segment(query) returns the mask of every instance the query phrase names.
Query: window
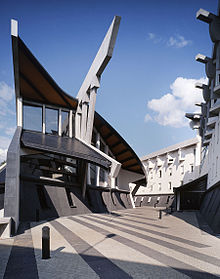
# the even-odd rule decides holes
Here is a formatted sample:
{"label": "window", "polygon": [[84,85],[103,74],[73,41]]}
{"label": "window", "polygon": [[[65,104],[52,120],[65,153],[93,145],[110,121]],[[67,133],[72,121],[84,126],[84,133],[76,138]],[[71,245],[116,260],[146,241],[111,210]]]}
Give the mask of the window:
{"label": "window", "polygon": [[159,170],[159,178],[163,177],[162,176],[162,170]]}
{"label": "window", "polygon": [[193,151],[194,157],[196,154],[196,149],[194,147]]}
{"label": "window", "polygon": [[92,185],[96,185],[96,166],[92,164],[90,164],[90,175],[91,183]]}
{"label": "window", "polygon": [[115,186],[118,186],[118,177],[116,177],[115,180]]}
{"label": "window", "polygon": [[69,112],[65,111],[61,111],[61,135],[64,136],[68,136],[69,134]]}
{"label": "window", "polygon": [[162,188],[161,187],[161,183],[159,183],[158,185],[158,189],[160,192]]}
{"label": "window", "polygon": [[76,115],[72,114],[72,136],[75,136],[75,116]]}
{"label": "window", "polygon": [[181,174],[184,174],[184,165],[182,165],[181,168]]}
{"label": "window", "polygon": [[169,189],[172,190],[172,185],[170,181],[169,184]]}
{"label": "window", "polygon": [[100,143],[100,150],[103,152],[105,152],[105,146],[103,142],[101,140]]}
{"label": "window", "polygon": [[172,176],[172,168],[169,168],[169,176]]}
{"label": "window", "polygon": [[96,146],[96,134],[93,130],[92,135],[91,145]]}
{"label": "window", "polygon": [[29,130],[37,131],[42,132],[42,107],[38,106],[27,105],[23,105],[23,128]]}
{"label": "window", "polygon": [[46,129],[46,133],[55,134],[55,135],[58,134],[58,110],[56,109],[46,108],[45,111],[45,119]]}

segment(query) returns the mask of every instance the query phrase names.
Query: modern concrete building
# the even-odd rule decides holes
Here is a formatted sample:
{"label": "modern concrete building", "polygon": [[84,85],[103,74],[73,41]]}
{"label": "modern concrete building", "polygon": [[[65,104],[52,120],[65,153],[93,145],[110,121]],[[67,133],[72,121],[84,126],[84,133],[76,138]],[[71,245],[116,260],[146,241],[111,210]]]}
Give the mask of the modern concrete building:
{"label": "modern concrete building", "polygon": [[197,137],[168,147],[152,153],[141,158],[143,164],[146,170],[147,178],[147,184],[139,187],[135,195],[136,206],[145,205],[152,205],[158,202],[158,205],[166,205],[166,204],[174,194],[173,189],[180,186],[185,184],[199,177],[200,156],[201,152],[201,140],[199,136]]}
{"label": "modern concrete building", "polygon": [[188,199],[201,201],[196,206],[209,224],[215,232],[220,233],[220,152],[220,28],[220,6],[219,4],[217,15],[211,13],[202,9],[199,10],[196,15],[197,19],[203,21],[209,25],[209,32],[211,40],[213,44],[212,53],[210,57],[199,53],[196,57],[196,61],[203,63],[205,66],[205,70],[208,80],[208,84],[196,84],[195,86],[201,89],[203,94],[204,102],[196,105],[201,106],[201,114],[186,113],[186,117],[191,118],[191,128],[199,128],[199,132],[202,139],[201,159],[200,170],[200,177],[191,183],[178,189],[176,194],[180,209],[189,208],[186,205],[184,197],[188,196]]}
{"label": "modern concrete building", "polygon": [[4,197],[4,204],[1,197],[1,209],[3,208],[4,216],[1,220],[0,224],[7,224],[7,231],[16,232],[20,221],[43,220],[60,216],[79,214],[90,212],[107,212],[113,209],[120,209],[133,207],[133,202],[130,196],[129,183],[144,176],[144,168],[140,160],[132,149],[113,127],[100,115],[95,110],[96,96],[102,74],[112,56],[120,23],[120,17],[116,16],[113,21],[88,72],[76,97],[72,97],[63,91],[41,65],[18,35],[18,22],[12,19],[11,26],[15,87],[17,127],[7,153],[6,179],[3,193]]}

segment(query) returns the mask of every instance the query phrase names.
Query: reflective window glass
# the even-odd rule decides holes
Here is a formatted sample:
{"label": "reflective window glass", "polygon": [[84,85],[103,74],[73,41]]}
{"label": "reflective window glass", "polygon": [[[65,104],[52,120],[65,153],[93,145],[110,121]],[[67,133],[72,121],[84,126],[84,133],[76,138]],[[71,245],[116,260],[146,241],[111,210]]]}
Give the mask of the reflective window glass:
{"label": "reflective window glass", "polygon": [[61,135],[64,136],[68,136],[69,134],[69,112],[63,111],[61,111]]}
{"label": "reflective window glass", "polygon": [[57,134],[58,134],[58,110],[54,109],[46,108],[45,111],[45,119],[46,129],[46,133]]}
{"label": "reflective window glass", "polygon": [[23,105],[23,128],[29,130],[38,131],[42,132],[42,107],[27,105]]}

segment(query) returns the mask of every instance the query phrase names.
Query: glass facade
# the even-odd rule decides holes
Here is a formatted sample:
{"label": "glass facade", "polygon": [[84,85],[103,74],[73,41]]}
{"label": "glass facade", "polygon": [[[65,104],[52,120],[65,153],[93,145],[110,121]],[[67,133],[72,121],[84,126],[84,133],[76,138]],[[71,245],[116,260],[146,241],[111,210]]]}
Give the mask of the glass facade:
{"label": "glass facade", "polygon": [[28,105],[23,105],[23,128],[27,130],[30,130],[42,132],[42,107],[38,106]]}
{"label": "glass facade", "polygon": [[69,112],[65,111],[61,111],[61,135],[64,136],[69,136]]}
{"label": "glass facade", "polygon": [[55,135],[58,134],[58,110],[56,109],[46,108],[45,111],[45,119],[46,129],[46,133],[53,134]]}

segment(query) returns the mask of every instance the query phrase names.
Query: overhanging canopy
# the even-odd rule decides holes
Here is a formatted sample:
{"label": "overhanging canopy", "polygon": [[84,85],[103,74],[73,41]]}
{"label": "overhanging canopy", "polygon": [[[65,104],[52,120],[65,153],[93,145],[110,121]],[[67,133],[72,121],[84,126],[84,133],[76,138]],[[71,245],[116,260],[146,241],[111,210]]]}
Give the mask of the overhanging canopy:
{"label": "overhanging canopy", "polygon": [[116,160],[122,164],[122,168],[126,170],[138,173],[145,175],[143,168],[144,168],[142,163],[139,158],[133,150],[128,144],[111,125],[103,118],[102,118],[96,111],[94,120],[94,124],[97,130],[105,141],[111,151],[115,157]]}
{"label": "overhanging canopy", "polygon": [[77,158],[85,160],[88,162],[98,165],[107,169],[112,164],[106,159],[94,150],[85,145],[80,141],[75,138],[61,137],[54,135],[49,135],[36,132],[27,131],[23,131],[21,138],[21,143],[24,147],[55,154],[64,156],[72,158]]}

